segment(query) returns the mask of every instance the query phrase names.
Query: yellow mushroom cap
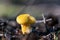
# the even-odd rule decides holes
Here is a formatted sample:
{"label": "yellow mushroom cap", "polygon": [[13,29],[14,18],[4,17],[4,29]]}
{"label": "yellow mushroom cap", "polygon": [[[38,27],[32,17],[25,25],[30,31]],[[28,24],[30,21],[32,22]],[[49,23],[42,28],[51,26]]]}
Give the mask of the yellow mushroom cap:
{"label": "yellow mushroom cap", "polygon": [[37,21],[36,20],[33,16],[30,16],[29,19],[30,19],[29,23],[32,24],[33,24]]}
{"label": "yellow mushroom cap", "polygon": [[22,14],[18,16],[17,16],[16,20],[18,24],[31,24],[35,23],[36,19],[32,16],[31,16],[28,14]]}
{"label": "yellow mushroom cap", "polygon": [[29,14],[22,14],[18,16],[17,16],[16,20],[18,24],[27,24],[29,20],[28,21]]}

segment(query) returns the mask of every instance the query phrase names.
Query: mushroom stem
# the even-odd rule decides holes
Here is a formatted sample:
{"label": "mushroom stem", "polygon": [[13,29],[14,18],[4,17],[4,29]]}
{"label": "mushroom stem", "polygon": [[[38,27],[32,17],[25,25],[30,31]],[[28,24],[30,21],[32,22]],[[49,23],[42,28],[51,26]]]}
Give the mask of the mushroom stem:
{"label": "mushroom stem", "polygon": [[32,30],[33,29],[29,26],[31,25],[21,25],[21,29],[23,34],[29,34]]}

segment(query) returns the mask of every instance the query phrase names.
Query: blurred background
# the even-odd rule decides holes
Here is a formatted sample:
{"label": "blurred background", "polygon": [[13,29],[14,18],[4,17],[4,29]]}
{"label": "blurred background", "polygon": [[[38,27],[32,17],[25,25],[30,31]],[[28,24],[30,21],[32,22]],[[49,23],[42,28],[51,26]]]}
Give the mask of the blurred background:
{"label": "blurred background", "polygon": [[34,16],[35,17],[40,17],[42,13],[46,14],[46,15],[50,13],[52,13],[56,15],[60,15],[60,0],[0,0],[0,16],[4,16],[4,15],[8,17],[14,17],[21,13],[28,13]]}

